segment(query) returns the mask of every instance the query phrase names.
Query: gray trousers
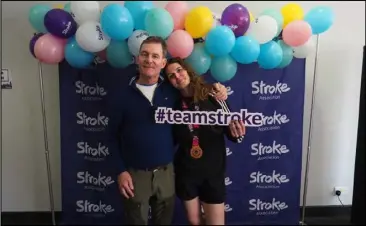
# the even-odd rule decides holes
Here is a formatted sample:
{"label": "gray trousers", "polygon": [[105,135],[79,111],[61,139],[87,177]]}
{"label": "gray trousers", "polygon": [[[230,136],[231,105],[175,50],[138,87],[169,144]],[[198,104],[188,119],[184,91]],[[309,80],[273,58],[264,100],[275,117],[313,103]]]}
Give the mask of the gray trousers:
{"label": "gray trousers", "polygon": [[123,197],[123,209],[125,216],[125,220],[127,224],[138,225],[147,225],[148,223],[149,206],[151,206],[152,225],[171,225],[174,212],[175,198],[175,181],[174,168],[172,162],[164,168],[154,171],[150,171],[130,169],[128,171],[132,177],[134,188],[134,197],[127,199]]}

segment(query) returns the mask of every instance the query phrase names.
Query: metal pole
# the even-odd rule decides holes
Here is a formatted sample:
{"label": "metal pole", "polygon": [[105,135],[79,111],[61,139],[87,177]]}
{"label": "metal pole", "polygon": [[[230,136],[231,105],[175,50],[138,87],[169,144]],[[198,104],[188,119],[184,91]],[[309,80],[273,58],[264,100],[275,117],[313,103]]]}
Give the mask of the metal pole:
{"label": "metal pole", "polygon": [[48,180],[49,194],[51,212],[53,225],[56,225],[55,215],[54,206],[53,187],[52,186],[52,177],[50,164],[49,153],[48,140],[47,131],[46,114],[44,96],[43,76],[42,69],[42,63],[38,60],[39,74],[40,87],[41,95],[42,112],[43,122],[44,142],[45,149],[45,153],[47,169]]}
{"label": "metal pole", "polygon": [[317,35],[316,42],[316,51],[314,67],[313,76],[312,98],[311,104],[310,119],[308,135],[308,141],[307,156],[305,170],[305,174],[304,189],[303,196],[302,215],[302,219],[300,223],[302,225],[306,225],[305,222],[305,217],[306,201],[308,185],[308,177],[310,160],[311,150],[312,131],[313,117],[313,113],[314,109],[313,107],[315,100],[316,83],[317,75],[317,63],[318,59],[319,39],[319,35]]}

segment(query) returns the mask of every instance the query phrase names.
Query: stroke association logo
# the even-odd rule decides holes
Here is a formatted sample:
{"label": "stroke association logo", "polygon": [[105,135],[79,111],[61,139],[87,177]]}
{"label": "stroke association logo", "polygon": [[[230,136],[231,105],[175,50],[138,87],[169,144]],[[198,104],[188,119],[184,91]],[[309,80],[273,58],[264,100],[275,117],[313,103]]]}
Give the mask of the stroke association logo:
{"label": "stroke association logo", "polygon": [[276,170],[273,170],[271,174],[268,175],[260,171],[252,172],[250,175],[250,179],[249,183],[251,184],[255,184],[257,189],[276,189],[280,188],[281,185],[284,184],[288,183],[290,181],[286,174],[281,174],[276,172]]}
{"label": "stroke association logo", "polygon": [[93,190],[98,191],[100,192],[105,191],[106,188],[115,182],[112,178],[111,176],[106,176],[101,174],[103,173],[100,172],[96,175],[92,175],[90,172],[86,171],[82,171],[77,173],[77,184],[80,184],[84,186],[84,189],[89,190]]}
{"label": "stroke association logo", "polygon": [[114,212],[115,211],[113,207],[111,206],[112,205],[104,204],[100,199],[98,203],[93,203],[88,200],[78,200],[76,203],[76,210],[78,213],[82,213],[85,215],[96,217],[103,217],[110,213]]}
{"label": "stroke association logo", "polygon": [[108,125],[109,119],[107,116],[102,115],[102,113],[101,112],[97,112],[96,117],[95,117],[88,115],[84,112],[77,112],[76,115],[77,121],[76,119],[77,124],[82,125],[86,131],[91,132],[100,132],[105,130]]}
{"label": "stroke association logo", "polygon": [[110,155],[108,147],[99,142],[97,144],[95,147],[91,145],[87,142],[82,142],[82,141],[77,143],[77,154],[82,155],[83,155],[85,160],[95,162],[99,162],[104,161],[106,157]]}
{"label": "stroke association logo", "polygon": [[265,82],[261,80],[262,81],[254,81],[251,83],[252,89],[252,93],[253,95],[257,95],[259,100],[265,100],[263,101],[270,100],[275,100],[280,99],[283,94],[288,92],[292,89],[287,85],[289,84],[281,82],[277,80],[275,85],[270,84],[266,84]]}
{"label": "stroke association logo", "polygon": [[256,157],[258,161],[265,160],[279,160],[282,156],[286,154],[290,151],[288,147],[285,145],[279,143],[275,140],[274,139],[271,145],[266,145],[260,142],[258,143],[253,143],[251,146],[251,156],[252,156]]}
{"label": "stroke association logo", "polygon": [[285,202],[279,201],[274,198],[270,201],[264,201],[258,198],[259,199],[250,199],[249,202],[249,211],[253,212],[257,215],[276,215],[282,211],[283,211],[288,208],[288,206]]}
{"label": "stroke association logo", "polygon": [[266,131],[277,130],[281,129],[281,126],[290,122],[290,118],[285,114],[280,113],[275,110],[272,115],[267,115],[263,114],[262,119],[262,123],[260,127],[258,127],[258,131],[262,132]]}
{"label": "stroke association logo", "polygon": [[107,92],[104,87],[100,86],[97,82],[95,84],[91,85],[85,84],[82,80],[81,82],[80,80],[75,82],[76,94],[81,95],[82,100],[87,101],[98,101],[102,100],[103,97],[107,95]]}

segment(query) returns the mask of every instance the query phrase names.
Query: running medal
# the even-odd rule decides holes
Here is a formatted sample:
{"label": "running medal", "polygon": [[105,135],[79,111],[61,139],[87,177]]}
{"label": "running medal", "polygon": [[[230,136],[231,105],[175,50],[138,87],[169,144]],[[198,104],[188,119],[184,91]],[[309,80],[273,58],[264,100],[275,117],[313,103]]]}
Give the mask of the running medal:
{"label": "running medal", "polygon": [[201,158],[203,153],[203,152],[199,145],[199,138],[196,136],[193,137],[192,147],[190,153],[192,158],[197,159]]}

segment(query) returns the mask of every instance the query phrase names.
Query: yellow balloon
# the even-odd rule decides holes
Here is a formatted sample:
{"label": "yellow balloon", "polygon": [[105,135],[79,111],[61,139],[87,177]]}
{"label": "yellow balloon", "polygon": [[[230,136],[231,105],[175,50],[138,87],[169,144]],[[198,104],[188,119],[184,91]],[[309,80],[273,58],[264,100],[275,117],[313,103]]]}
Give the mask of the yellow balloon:
{"label": "yellow balloon", "polygon": [[54,8],[60,9],[64,9],[64,5],[62,4],[56,4],[55,3]]}
{"label": "yellow balloon", "polygon": [[290,4],[286,4],[283,8],[282,6],[281,13],[282,15],[284,20],[283,27],[283,29],[286,25],[295,20],[302,20],[304,16],[304,12],[301,6],[295,3],[288,3]]}
{"label": "yellow balloon", "polygon": [[203,37],[209,32],[213,25],[214,21],[213,14],[209,8],[205,6],[200,6],[192,9],[187,15],[185,19],[185,29],[192,37],[193,38],[199,38]]}
{"label": "yellow balloon", "polygon": [[251,12],[249,12],[250,16],[250,22],[253,22],[255,19]]}

